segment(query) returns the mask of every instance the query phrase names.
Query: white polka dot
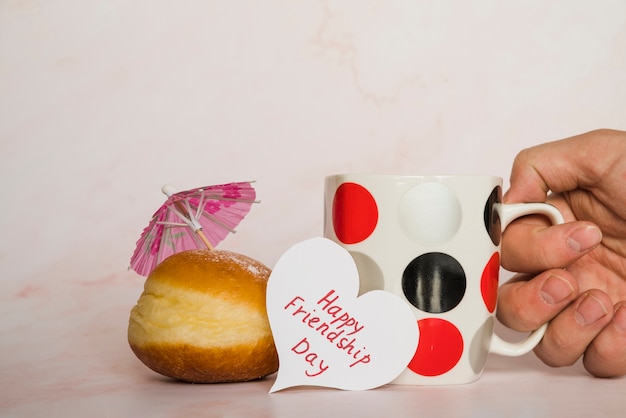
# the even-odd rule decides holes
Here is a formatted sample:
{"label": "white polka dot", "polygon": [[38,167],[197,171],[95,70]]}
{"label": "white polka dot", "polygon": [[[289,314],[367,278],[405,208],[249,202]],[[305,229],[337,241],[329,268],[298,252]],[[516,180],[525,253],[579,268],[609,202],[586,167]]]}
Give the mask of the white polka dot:
{"label": "white polka dot", "polygon": [[437,183],[422,183],[406,193],[401,200],[398,214],[400,224],[407,236],[419,244],[432,245],[442,244],[450,240],[457,232],[461,223],[462,213],[460,204],[453,191],[443,184]]}

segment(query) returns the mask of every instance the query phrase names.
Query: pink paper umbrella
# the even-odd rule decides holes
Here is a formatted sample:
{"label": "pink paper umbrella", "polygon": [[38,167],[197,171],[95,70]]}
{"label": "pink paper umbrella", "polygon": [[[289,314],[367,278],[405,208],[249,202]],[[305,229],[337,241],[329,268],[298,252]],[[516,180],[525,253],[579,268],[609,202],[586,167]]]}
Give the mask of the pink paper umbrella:
{"label": "pink paper umbrella", "polygon": [[166,201],[155,213],[139,239],[129,266],[140,275],[147,276],[164,259],[175,253],[191,249],[206,248],[211,250],[230,233],[235,233],[234,229],[249,211],[253,203],[259,203],[255,200],[256,194],[250,182],[240,182],[221,185],[207,186],[177,193],[171,185],[164,185],[161,191],[169,197]]}

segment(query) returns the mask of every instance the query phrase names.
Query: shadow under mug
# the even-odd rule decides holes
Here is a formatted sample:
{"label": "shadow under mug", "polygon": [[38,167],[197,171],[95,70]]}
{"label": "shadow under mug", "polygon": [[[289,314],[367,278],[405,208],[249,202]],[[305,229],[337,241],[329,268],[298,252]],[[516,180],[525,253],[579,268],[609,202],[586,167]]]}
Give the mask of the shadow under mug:
{"label": "shadow under mug", "polygon": [[546,325],[532,332],[523,342],[507,342],[494,334],[495,316],[500,267],[500,244],[502,232],[515,219],[526,215],[537,214],[547,216],[553,224],[563,223],[563,217],[555,207],[544,203],[502,204],[502,178],[493,176],[454,175],[446,176],[420,176],[357,174],[342,174],[325,177],[324,235],[349,251],[356,263],[360,278],[360,294],[377,289],[389,291],[399,296],[409,304],[415,316],[420,335],[414,356],[403,373],[392,384],[433,385],[469,383],[479,378],[483,371],[489,353],[511,356],[520,356],[532,350],[545,334]]}

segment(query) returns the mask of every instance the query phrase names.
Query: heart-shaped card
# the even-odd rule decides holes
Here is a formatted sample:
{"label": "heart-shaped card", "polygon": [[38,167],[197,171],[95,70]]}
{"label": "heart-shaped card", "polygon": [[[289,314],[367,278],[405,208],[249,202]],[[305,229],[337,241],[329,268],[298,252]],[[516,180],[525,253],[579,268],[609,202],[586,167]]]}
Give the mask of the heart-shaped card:
{"label": "heart-shaped card", "polygon": [[413,314],[407,303],[392,293],[376,289],[358,297],[359,281],[358,270],[349,252],[332,241],[324,238],[314,238],[297,244],[284,253],[275,266],[268,281],[266,302],[268,315],[279,357],[279,371],[270,393],[294,386],[320,386],[351,390],[363,390],[375,388],[391,382],[406,368],[416,350],[419,331]]}

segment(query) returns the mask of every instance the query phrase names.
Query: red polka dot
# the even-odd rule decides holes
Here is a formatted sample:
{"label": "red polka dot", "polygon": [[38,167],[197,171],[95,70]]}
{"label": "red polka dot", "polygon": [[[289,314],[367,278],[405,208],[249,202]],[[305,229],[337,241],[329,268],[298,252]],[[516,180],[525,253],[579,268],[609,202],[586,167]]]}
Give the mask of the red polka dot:
{"label": "red polka dot", "polygon": [[375,229],[378,219],[378,210],[375,200],[368,190],[362,186],[354,183],[343,183],[338,188],[334,197],[332,211],[332,217],[335,233],[338,239],[345,244],[354,244],[362,241],[368,238]]}
{"label": "red polka dot", "polygon": [[418,374],[425,376],[437,376],[445,373],[452,369],[458,362],[461,357],[464,345],[462,336],[459,330],[451,323],[442,319],[436,318],[426,318],[418,321],[420,333],[418,346],[415,354],[408,366],[409,369]]}
{"label": "red polka dot", "polygon": [[484,303],[489,312],[494,312],[496,305],[499,278],[500,262],[499,252],[495,252],[490,259],[483,271],[481,279],[481,291]]}

